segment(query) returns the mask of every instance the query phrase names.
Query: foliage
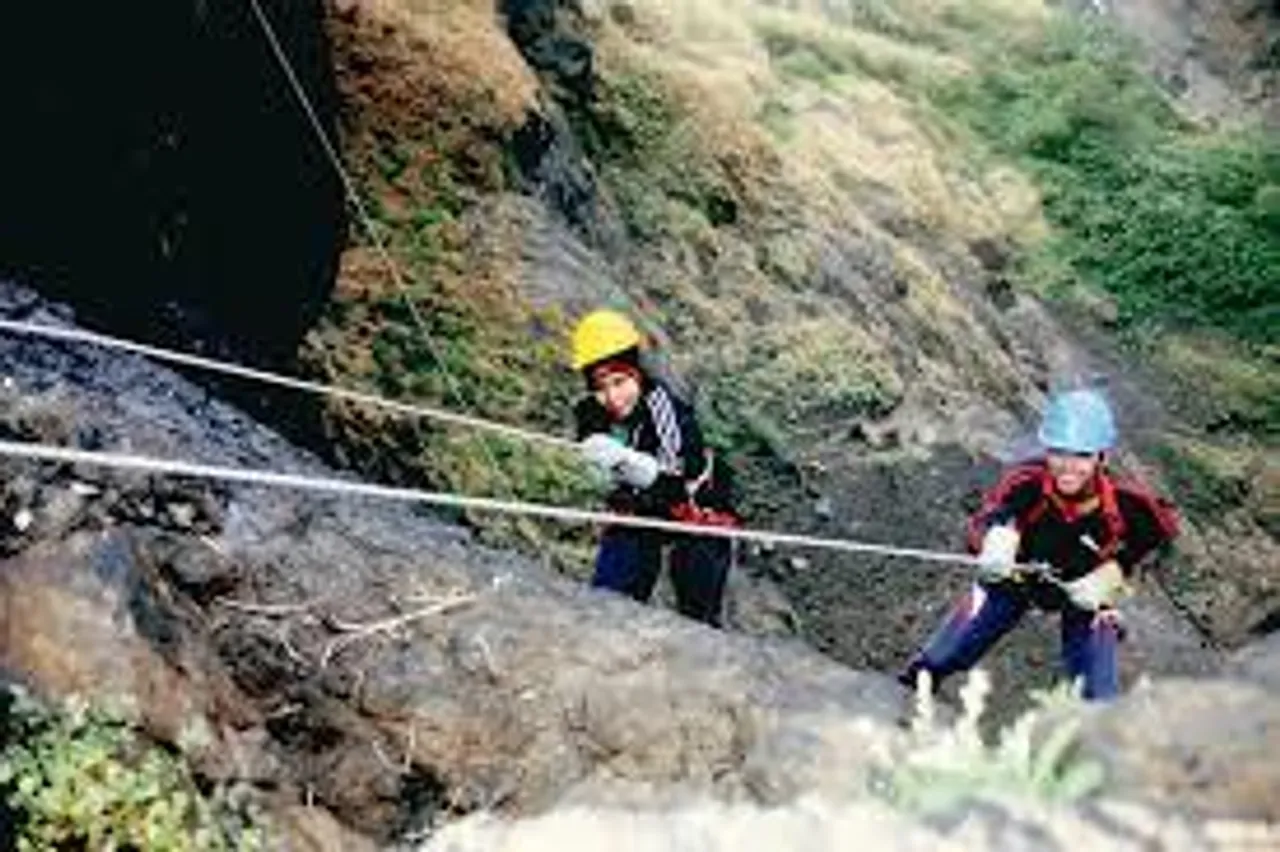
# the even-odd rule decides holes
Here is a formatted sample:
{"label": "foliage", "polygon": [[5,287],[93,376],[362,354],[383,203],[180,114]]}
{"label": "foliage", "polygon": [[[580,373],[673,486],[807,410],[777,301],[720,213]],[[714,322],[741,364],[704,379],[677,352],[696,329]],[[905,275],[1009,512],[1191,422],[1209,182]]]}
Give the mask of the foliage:
{"label": "foliage", "polygon": [[179,758],[143,741],[119,716],[72,703],[60,711],[49,711],[19,693],[8,713],[9,742],[0,753],[0,790],[4,790],[18,822],[18,848],[24,850],[59,848],[178,850],[239,850],[265,848],[248,812],[220,793],[206,799]]}
{"label": "foliage", "polygon": [[597,162],[633,235],[650,240],[663,232],[669,219],[682,207],[692,211],[712,225],[732,224],[737,219],[739,202],[728,180],[699,137],[698,121],[671,93],[668,86],[656,71],[637,66],[601,74],[593,110],[578,118],[576,129],[588,154]]}
{"label": "foliage", "polygon": [[883,46],[879,52],[869,49],[858,41],[854,34],[834,29],[823,32],[815,32],[809,29],[785,26],[781,22],[765,21],[757,27],[763,45],[773,59],[775,66],[783,76],[809,80],[827,88],[833,88],[833,78],[846,76],[875,78],[892,83],[917,83],[927,79],[921,69],[893,50]]}
{"label": "foliage", "polygon": [[1204,132],[1185,124],[1156,86],[1133,64],[1129,45],[1098,25],[1057,21],[1040,35],[981,58],[981,73],[939,88],[935,99],[942,110],[963,120],[1003,154],[1016,157],[1033,171],[1043,186],[1045,211],[1059,233],[1044,249],[1065,260],[1074,275],[1117,296],[1124,319],[1133,322],[1154,318],[1174,325],[1220,327],[1261,343],[1276,342],[1280,316],[1280,229],[1276,225],[1276,187],[1280,186],[1280,144],[1262,135],[1245,132]]}
{"label": "foliage", "polygon": [[950,728],[937,723],[930,675],[923,672],[917,685],[916,705],[905,755],[896,763],[881,794],[899,807],[916,812],[939,812],[971,797],[992,796],[1030,797],[1051,802],[1072,802],[1095,792],[1103,785],[1104,773],[1100,763],[1074,754],[1079,721],[1068,717],[1059,721],[1040,737],[1037,732],[1049,711],[1061,711],[1079,705],[1078,687],[1070,684],[1034,695],[1038,706],[1001,731],[997,745],[988,747],[981,734],[980,725],[991,686],[989,678],[982,670],[973,670],[961,691],[962,715]]}
{"label": "foliage", "polygon": [[1170,486],[1173,496],[1178,504],[1196,515],[1214,516],[1231,509],[1238,508],[1245,502],[1248,487],[1239,479],[1225,475],[1189,448],[1168,443],[1154,445],[1151,451],[1161,465],[1161,469]]}

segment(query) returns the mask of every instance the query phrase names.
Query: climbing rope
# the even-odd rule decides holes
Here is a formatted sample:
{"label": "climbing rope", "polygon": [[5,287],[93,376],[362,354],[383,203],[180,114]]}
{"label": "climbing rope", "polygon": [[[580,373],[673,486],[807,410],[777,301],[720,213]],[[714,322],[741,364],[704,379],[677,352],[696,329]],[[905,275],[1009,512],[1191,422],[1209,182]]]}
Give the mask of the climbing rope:
{"label": "climbing rope", "polygon": [[[166,473],[416,501],[434,505],[579,522],[598,523],[838,551],[875,554],[973,566],[978,564],[976,557],[945,552],[731,527],[715,527],[524,502],[304,477],[287,474],[210,466],[118,454],[101,453],[15,442],[0,442],[0,455],[148,470]],[[423,417],[576,452],[577,443],[564,438],[433,407],[398,402],[371,394],[295,378],[211,358],[140,343],[76,328],[52,326],[0,318],[0,331],[99,346],[288,388],[384,408],[399,414]],[[1018,566],[1048,581],[1055,582],[1040,565]]]}
{"label": "climbing rope", "polygon": [[[378,233],[375,223],[328,135],[305,89],[297,75],[269,19],[258,0],[248,0],[253,12],[287,81],[305,114],[325,154],[338,176],[350,202],[387,270],[413,322],[427,347],[429,354],[443,375],[449,392],[460,406],[464,398],[460,384],[453,375],[429,331],[418,307],[413,300],[398,267]],[[487,440],[481,435],[479,444],[486,461],[496,478],[503,482],[509,494],[514,494],[514,485],[504,472]]]}
{"label": "climbing rope", "polygon": [[[376,234],[374,223],[339,155],[324,129],[312,102],[258,0],[249,0],[258,21],[287,80],[326,156],[339,176],[346,193],[397,285],[415,323],[427,342],[433,358],[445,372],[455,398],[461,401],[456,383],[438,354],[419,311],[409,298],[399,274],[384,245]],[[614,301],[619,303],[640,322],[641,327],[658,344],[655,356],[663,364],[672,348],[669,336],[653,315],[655,311],[646,308],[613,281],[612,276],[605,276],[604,280]],[[490,453],[490,461],[496,462]]]}
{"label": "climbing rope", "polygon": [[140,343],[76,328],[53,326],[0,318],[0,331],[97,346],[141,355],[161,361],[186,366],[385,409],[399,414],[420,417],[568,450],[576,450],[576,444],[567,439],[523,428],[420,404],[410,404],[351,389],[301,379],[194,354]]}
{"label": "climbing rope", "polygon": [[[85,451],[17,442],[0,442],[0,455],[72,463],[80,463],[240,482],[272,485],[421,502],[437,506],[503,513],[582,523],[598,523],[838,551],[915,558],[925,561],[973,566],[978,562],[968,555],[734,527],[714,527],[511,500],[496,499],[315,478],[247,469],[237,469],[126,455]],[[578,445],[568,439],[437,408],[401,402],[345,388],[308,381],[211,358],[140,343],[77,328],[61,327],[0,318],[0,331],[97,346],[293,389],[384,408],[399,414],[422,417],[575,451]]]}
{"label": "climbing rope", "polygon": [[965,554],[737,527],[704,526],[661,519],[588,510],[523,501],[481,497],[308,476],[255,469],[209,465],[130,454],[84,450],[25,442],[0,441],[0,456],[57,463],[78,464],[255,485],[259,485],[426,504],[434,506],[515,515],[574,523],[620,526],[691,535],[838,552],[906,558],[935,563],[976,567],[978,558]]}

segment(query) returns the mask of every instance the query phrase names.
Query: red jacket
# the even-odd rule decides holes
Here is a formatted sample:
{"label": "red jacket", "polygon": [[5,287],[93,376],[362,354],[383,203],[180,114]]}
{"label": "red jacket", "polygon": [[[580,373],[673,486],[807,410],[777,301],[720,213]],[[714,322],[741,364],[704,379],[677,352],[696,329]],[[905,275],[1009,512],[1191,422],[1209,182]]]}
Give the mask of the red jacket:
{"label": "red jacket", "polygon": [[1057,496],[1045,461],[1036,461],[1012,467],[985,497],[982,507],[968,522],[968,547],[976,554],[989,527],[1013,522],[1021,535],[1018,561],[1050,564],[1064,581],[1076,579],[1109,559],[1115,559],[1127,575],[1149,554],[1172,540],[1178,534],[1179,520],[1174,506],[1134,481],[1115,477],[1104,470],[1099,473],[1095,487],[1096,499],[1078,505]]}

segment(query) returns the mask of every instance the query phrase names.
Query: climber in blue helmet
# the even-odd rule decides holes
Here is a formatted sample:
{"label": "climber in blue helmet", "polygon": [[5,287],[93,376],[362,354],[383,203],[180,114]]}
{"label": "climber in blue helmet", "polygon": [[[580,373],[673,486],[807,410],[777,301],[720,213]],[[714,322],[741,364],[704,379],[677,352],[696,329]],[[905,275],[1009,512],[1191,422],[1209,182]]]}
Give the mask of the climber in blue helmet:
{"label": "climber in blue helmet", "polygon": [[[1123,632],[1116,607],[1131,591],[1129,583],[1139,562],[1177,536],[1178,520],[1172,505],[1135,482],[1117,477],[1107,469],[1107,456],[1117,441],[1117,428],[1110,406],[1098,390],[1077,388],[1054,396],[1044,412],[1037,438],[1045,450],[1043,458],[1009,468],[969,522],[968,545],[978,558],[978,577],[926,644],[915,654],[898,678],[913,687],[922,671],[930,672],[935,687],[948,675],[971,667],[1033,607],[1060,613],[1063,668],[1071,679],[1083,681],[1083,695],[1089,699],[1110,699],[1118,693],[1117,651]],[[1044,566],[1042,571],[1025,570],[1034,565]]]}

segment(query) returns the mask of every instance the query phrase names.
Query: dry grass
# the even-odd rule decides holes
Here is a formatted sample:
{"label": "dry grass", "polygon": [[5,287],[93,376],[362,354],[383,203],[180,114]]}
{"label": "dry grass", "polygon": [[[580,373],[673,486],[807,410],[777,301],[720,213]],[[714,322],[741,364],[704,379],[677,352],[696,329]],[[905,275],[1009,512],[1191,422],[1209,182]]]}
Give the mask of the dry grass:
{"label": "dry grass", "polygon": [[[417,121],[437,122],[441,117],[434,112],[436,98],[478,110],[477,120],[498,125],[518,124],[532,104],[537,90],[536,79],[504,32],[491,4],[482,0],[359,0],[351,3],[338,2],[329,24],[340,66],[339,81],[361,84],[358,90],[349,85],[343,93],[352,116],[372,112],[410,124]],[[361,110],[365,98],[377,98],[377,110]]]}
{"label": "dry grass", "polygon": [[[980,18],[982,10],[957,2],[905,3],[878,2],[839,4],[812,2],[789,3],[787,8],[754,0],[709,0],[680,4],[671,0],[631,0],[626,26],[602,22],[604,67],[623,68],[632,63],[659,69],[682,99],[698,105],[697,115],[710,149],[732,156],[745,146],[759,162],[760,131],[771,121],[784,126],[779,152],[782,173],[801,186],[811,203],[840,206],[850,180],[887,186],[905,202],[910,215],[936,230],[968,237],[1025,230],[1039,222],[1038,202],[1030,184],[1011,171],[975,172],[968,162],[956,162],[953,141],[938,136],[920,96],[922,89],[967,70],[967,56],[943,48],[945,21],[962,9],[965,16]],[[1000,21],[1038,21],[1044,10],[1040,3],[1007,1],[979,4]],[[819,63],[798,76],[796,59]]]}

